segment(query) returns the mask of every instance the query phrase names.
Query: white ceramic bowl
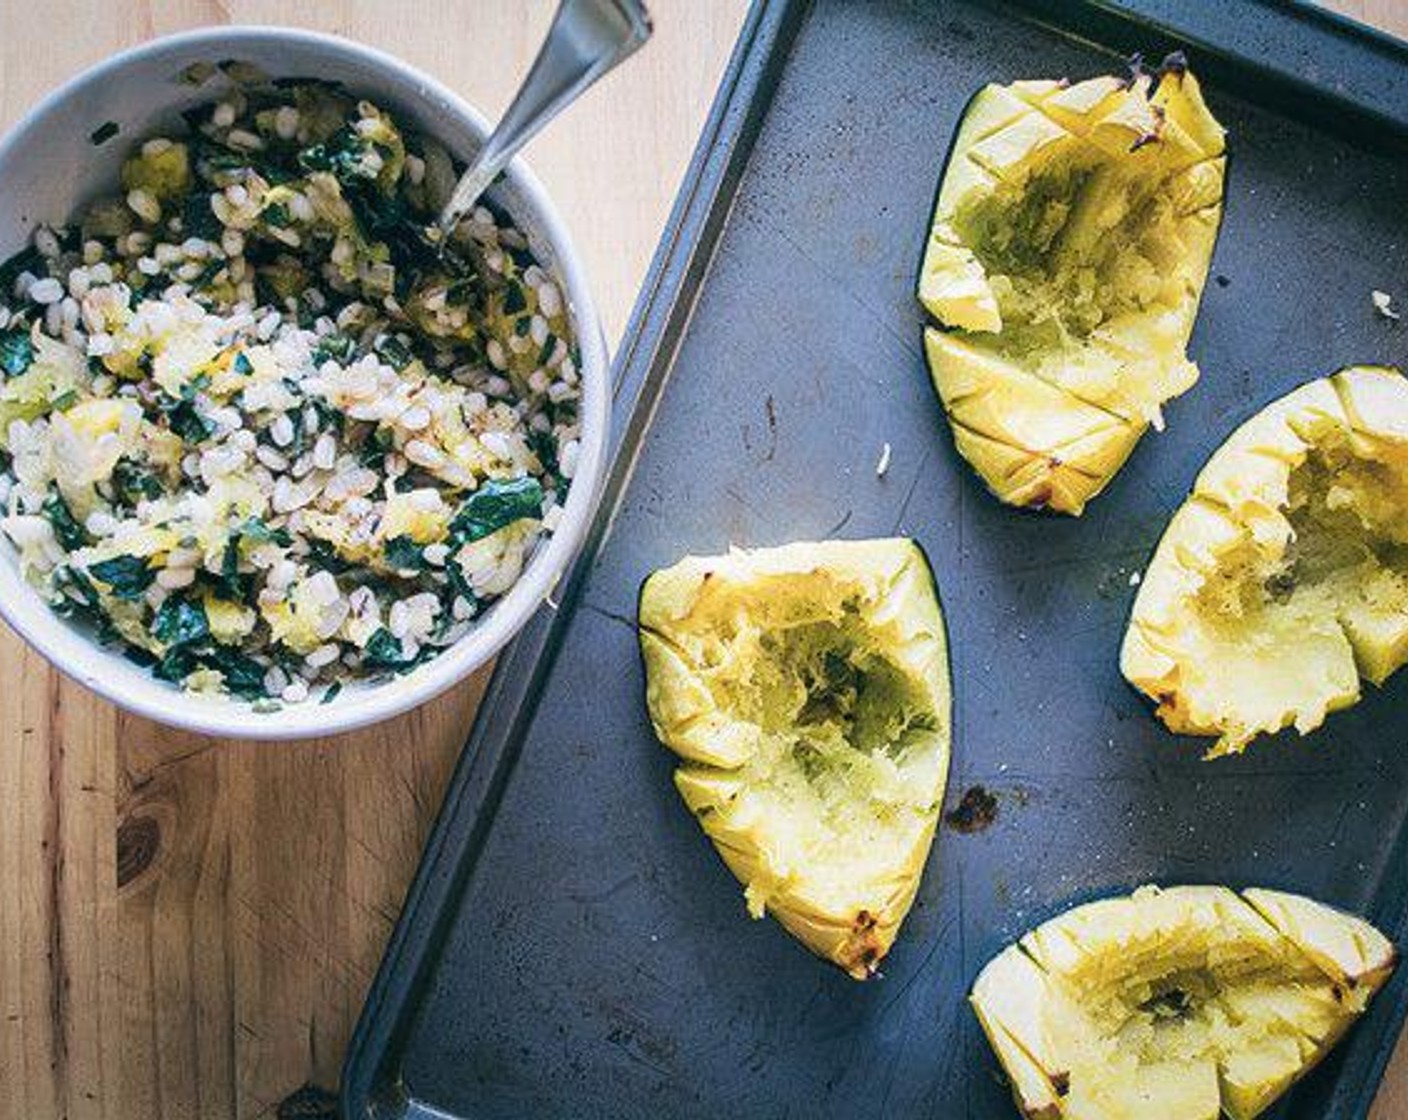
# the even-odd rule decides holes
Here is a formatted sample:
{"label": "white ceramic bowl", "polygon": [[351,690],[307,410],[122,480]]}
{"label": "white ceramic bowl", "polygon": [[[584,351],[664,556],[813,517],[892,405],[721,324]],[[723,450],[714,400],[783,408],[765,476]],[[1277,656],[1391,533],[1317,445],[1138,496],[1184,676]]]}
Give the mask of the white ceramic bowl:
{"label": "white ceramic bowl", "polygon": [[[254,712],[246,701],[190,694],[160,681],[58,616],[19,575],[14,548],[0,541],[0,611],[13,628],[59,669],[110,700],[143,716],[192,730],[221,736],[278,739],[330,734],[373,723],[420,705],[486,663],[538,610],[583,540],[598,495],[608,428],[609,366],[604,336],[578,258],[545,190],[517,160],[491,194],[526,234],[538,259],[555,274],[569,302],[582,358],[581,453],[559,528],[536,552],[516,585],[454,646],[407,675],[373,685],[350,686],[327,706],[313,700],[269,713]],[[274,27],[215,27],[159,39],[121,54],[83,73],[42,100],[0,144],[0,259],[24,247],[37,223],[65,224],[91,198],[116,192],[120,165],[135,138],[181,125],[179,111],[218,96],[220,77],[197,88],[176,79],[192,63],[232,59],[251,62],[272,77],[312,77],[336,81],[386,107],[405,124],[436,138],[458,157],[467,159],[489,133],[483,116],[441,84],[383,52],[331,36]],[[89,136],[109,120],[119,125],[120,134],[98,147]]]}

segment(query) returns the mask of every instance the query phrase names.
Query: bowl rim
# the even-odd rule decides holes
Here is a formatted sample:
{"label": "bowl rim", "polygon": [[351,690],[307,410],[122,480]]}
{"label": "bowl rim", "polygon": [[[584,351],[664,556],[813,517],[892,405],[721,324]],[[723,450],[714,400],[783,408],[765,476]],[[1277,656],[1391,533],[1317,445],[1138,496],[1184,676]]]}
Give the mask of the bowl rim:
{"label": "bowl rim", "polygon": [[[122,709],[173,727],[223,738],[267,741],[318,738],[355,730],[401,715],[428,702],[488,663],[542,607],[585,540],[602,487],[610,413],[610,363],[606,339],[580,256],[547,191],[520,156],[515,158],[503,174],[533,213],[535,230],[550,249],[577,331],[581,380],[579,458],[558,526],[533,555],[516,582],[463,638],[411,672],[344,694],[328,705],[312,699],[272,712],[256,712],[246,700],[200,697],[148,676],[134,692],[129,681],[102,673],[103,666],[124,658],[118,649],[101,646],[92,636],[76,632],[59,618],[9,557],[0,558],[0,615],[28,645],[64,674]],[[43,96],[0,139],[0,169],[18,144],[64,104],[93,86],[116,78],[132,65],[163,54],[207,49],[229,58],[242,44],[292,42],[360,64],[371,73],[389,73],[414,88],[417,99],[432,102],[483,141],[491,131],[485,116],[442,82],[409,63],[373,46],[328,33],[280,25],[211,25],[154,38],[117,53],[76,74]]]}

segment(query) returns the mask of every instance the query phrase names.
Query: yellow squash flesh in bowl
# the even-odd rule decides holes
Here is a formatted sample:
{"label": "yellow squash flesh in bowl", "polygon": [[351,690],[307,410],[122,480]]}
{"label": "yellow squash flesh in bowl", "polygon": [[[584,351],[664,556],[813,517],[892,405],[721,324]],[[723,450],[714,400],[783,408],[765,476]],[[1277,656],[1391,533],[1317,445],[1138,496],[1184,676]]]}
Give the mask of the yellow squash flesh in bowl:
{"label": "yellow squash flesh in bowl", "polygon": [[679,792],[744,889],[749,911],[755,918],[769,912],[810,949],[860,980],[877,971],[915,897],[943,799],[950,753],[951,701],[945,629],[928,561],[914,541],[892,539],[801,543],[705,558],[689,557],[650,576],[642,590],[639,615],[649,714],[659,738],[682,759],[674,777]]}
{"label": "yellow squash flesh in bowl", "polygon": [[1128,80],[1105,76],[1081,82],[1025,81],[984,87],[970,103],[956,136],[937,200],[917,293],[934,322],[924,337],[928,365],[960,451],[1002,502],[1078,514],[1117,472],[1148,425],[1162,426],[1161,405],[1194,385],[1199,371],[1185,353],[1209,267],[1223,207],[1224,133],[1202,99],[1197,81],[1176,56],[1154,76],[1136,69]]}
{"label": "yellow squash flesh in bowl", "polygon": [[1408,380],[1390,368],[1355,367],[1304,385],[1265,408],[1235,431],[1204,466],[1187,501],[1171,519],[1141,584],[1123,645],[1121,667],[1126,679],[1157,702],[1159,717],[1175,732],[1219,737],[1211,755],[1241,751],[1254,737],[1293,725],[1303,734],[1322,724],[1327,713],[1358,701],[1361,676],[1378,685],[1408,660]]}
{"label": "yellow squash flesh in bowl", "polygon": [[1250,1120],[1263,1112],[1332,1048],[1390,976],[1398,959],[1393,945],[1367,922],[1301,896],[1254,888],[1238,893],[1219,885],[1166,888],[1149,887],[1072,909],[1032,931],[989,963],[974,984],[970,1001],[1008,1077],[1021,1114],[1034,1120],[1218,1120]]}

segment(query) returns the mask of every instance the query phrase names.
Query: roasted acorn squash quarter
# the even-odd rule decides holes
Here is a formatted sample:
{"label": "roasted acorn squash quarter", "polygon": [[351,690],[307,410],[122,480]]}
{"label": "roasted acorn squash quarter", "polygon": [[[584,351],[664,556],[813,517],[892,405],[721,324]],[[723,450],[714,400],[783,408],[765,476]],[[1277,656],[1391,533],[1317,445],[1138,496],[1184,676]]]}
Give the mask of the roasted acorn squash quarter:
{"label": "roasted acorn squash quarter", "polygon": [[1379,685],[1408,660],[1408,381],[1394,370],[1359,366],[1306,384],[1268,406],[1236,430],[1205,464],[1188,499],[1171,519],[1139,588],[1122,650],[1121,667],[1126,678],[1158,703],[1158,715],[1175,732],[1219,737],[1212,755],[1242,750],[1253,737],[1294,725],[1302,734],[1320,725],[1327,713],[1358,701],[1361,676]]}
{"label": "roasted acorn squash quarter", "polygon": [[755,918],[769,912],[810,949],[859,979],[872,974],[889,949],[914,898],[934,834],[946,783],[950,743],[950,690],[945,629],[929,565],[918,545],[907,539],[802,543],[706,558],[690,557],[649,577],[642,591],[639,614],[649,713],[660,739],[682,759],[674,780],[684,800],[746,891],[747,908]]}
{"label": "roasted acorn squash quarter", "polygon": [[1225,162],[1224,135],[1179,56],[1151,76],[1136,66],[1128,80],[1105,76],[1072,85],[1064,81],[1025,81],[984,87],[972,100],[961,122],[940,189],[919,282],[919,298],[935,322],[925,337],[928,365],[960,451],[1002,501],[1078,515],[1119,469],[1148,425],[1162,426],[1161,405],[1194,385],[1199,370],[1185,355],[1221,219]]}
{"label": "roasted acorn squash quarter", "polygon": [[1392,944],[1366,922],[1300,896],[1253,889],[1240,894],[1219,885],[1152,888],[1074,908],[1037,928],[990,962],[975,982],[970,1001],[1007,1075],[1022,1114],[1034,1120],[1216,1120],[1225,1113],[1234,1120],[1250,1120],[1263,1112],[1332,1048],[1394,971],[1397,956]]}

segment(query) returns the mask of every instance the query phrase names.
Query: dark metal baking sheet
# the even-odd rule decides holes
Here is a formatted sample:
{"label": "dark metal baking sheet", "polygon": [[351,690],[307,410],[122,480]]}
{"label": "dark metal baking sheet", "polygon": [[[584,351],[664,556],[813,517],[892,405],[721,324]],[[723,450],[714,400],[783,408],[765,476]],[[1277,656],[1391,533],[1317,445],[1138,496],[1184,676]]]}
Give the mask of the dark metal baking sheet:
{"label": "dark metal baking sheet", "polygon": [[[1408,330],[1374,314],[1370,289],[1408,287],[1408,47],[1298,4],[1261,2],[764,0],[751,13],[618,360],[618,456],[597,530],[555,613],[545,611],[503,657],[364,1013],[344,1073],[346,1117],[925,1117],[1005,1120],[1015,1112],[963,997],[980,964],[1026,928],[1074,902],[1148,881],[1262,884],[1301,891],[1367,914],[1403,942],[1408,930],[1408,673],[1304,740],[1287,736],[1215,765],[1198,761],[1202,744],[1169,736],[1117,674],[1116,655],[1137,572],[1204,459],[1236,422],[1297,383],[1354,362],[1407,362]],[[1136,45],[1188,45],[1232,146],[1226,217],[1192,347],[1204,375],[1080,520],[1017,513],[996,504],[956,454],[925,374],[913,280],[940,164],[967,97],[988,79],[1105,73]],[[935,564],[952,638],[957,726],[949,805],[977,783],[998,793],[998,819],[981,834],[940,833],[916,904],[880,980],[861,986],[814,959],[771,922],[746,920],[739,888],[674,794],[670,758],[647,726],[632,619],[642,576],[685,553],[822,536],[915,535]],[[1408,1000],[1400,975],[1339,1049],[1273,1116],[1338,1120],[1365,1116]],[[883,443],[894,449],[887,477],[873,471]]]}

